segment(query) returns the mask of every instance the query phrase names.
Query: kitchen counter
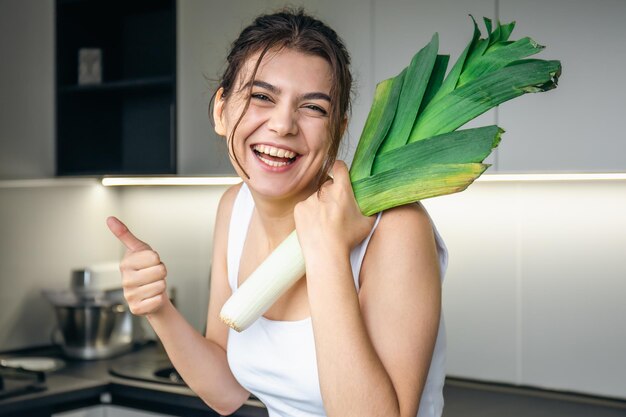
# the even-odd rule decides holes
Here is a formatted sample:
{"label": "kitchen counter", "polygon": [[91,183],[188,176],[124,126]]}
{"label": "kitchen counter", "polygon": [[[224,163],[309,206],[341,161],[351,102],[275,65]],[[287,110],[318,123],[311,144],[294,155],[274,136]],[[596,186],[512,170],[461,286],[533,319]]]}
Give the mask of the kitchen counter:
{"label": "kitchen counter", "polygon": [[[131,352],[114,358],[88,361],[68,359],[63,357],[57,348],[44,348],[0,354],[0,357],[17,356],[43,356],[63,359],[66,363],[64,367],[46,374],[46,390],[29,393],[0,400],[0,417],[25,416],[49,416],[54,413],[101,404],[110,404],[180,416],[218,416],[195,393],[185,386],[179,386],[138,380],[111,375],[109,371],[111,367],[129,367],[167,360],[166,354],[153,343],[138,347]],[[257,400],[251,399],[232,416],[239,417],[267,417],[267,411]]]}

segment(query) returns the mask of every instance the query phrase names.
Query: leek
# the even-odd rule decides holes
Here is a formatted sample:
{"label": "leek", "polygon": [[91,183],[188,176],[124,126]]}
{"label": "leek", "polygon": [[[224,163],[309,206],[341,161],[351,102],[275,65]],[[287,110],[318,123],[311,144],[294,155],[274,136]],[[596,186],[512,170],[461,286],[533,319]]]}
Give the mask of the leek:
{"label": "leek", "polygon": [[[492,20],[484,18],[488,36],[484,39],[473,17],[474,31],[471,40],[447,75],[448,55],[438,55],[438,34],[434,35],[429,43],[416,54],[408,66],[395,77],[383,81],[377,85],[373,102],[356,150],[350,171],[350,176],[356,200],[363,215],[371,215],[390,208],[432,197],[459,192],[465,189],[489,167],[483,161],[499,143],[503,130],[496,125],[457,131],[461,126],[497,105],[527,93],[547,91],[556,87],[561,71],[561,62],[527,59],[545,48],[528,37],[513,42],[509,40],[515,24],[496,24],[492,31]],[[241,332],[267,311],[276,300],[305,273],[304,260],[295,230],[253,273],[227,301],[221,310],[220,318],[233,329]]]}

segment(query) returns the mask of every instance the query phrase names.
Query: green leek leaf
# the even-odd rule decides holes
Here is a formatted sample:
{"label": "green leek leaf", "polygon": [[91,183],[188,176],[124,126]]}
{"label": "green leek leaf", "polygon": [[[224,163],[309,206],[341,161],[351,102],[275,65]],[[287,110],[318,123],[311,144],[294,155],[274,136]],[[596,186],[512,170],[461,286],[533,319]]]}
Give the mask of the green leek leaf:
{"label": "green leek leaf", "polygon": [[517,62],[476,79],[458,88],[446,96],[428,106],[420,116],[413,128],[409,141],[411,142],[435,135],[452,131],[481,114],[497,105],[528,92],[537,92],[546,91],[556,87],[557,81],[560,74],[560,65],[559,61],[526,60]]}
{"label": "green leek leaf", "polygon": [[399,99],[404,76],[407,70],[403,70],[398,76],[385,80],[378,84],[375,91],[374,100],[369,113],[355,153],[350,172],[351,182],[370,175],[372,165],[376,154],[390,127],[394,117]]}
{"label": "green leek leaf", "polygon": [[369,215],[393,207],[431,197],[462,191],[489,167],[481,163],[499,143],[503,130],[496,125],[457,131],[462,125],[498,105],[526,93],[547,91],[556,87],[561,71],[561,62],[526,58],[541,51],[543,47],[528,37],[513,41],[509,40],[516,22],[503,25],[498,21],[494,28],[491,19],[484,18],[487,35],[484,39],[473,17],[474,32],[471,40],[446,77],[445,73],[450,57],[437,54],[438,38],[436,33],[430,43],[416,54],[407,68],[396,77],[384,81],[377,86],[375,97],[357,148],[350,173],[355,197],[363,213]]}
{"label": "green leek leaf", "polygon": [[429,44],[417,53],[413,58],[408,68],[404,79],[396,113],[389,131],[380,148],[380,152],[385,152],[397,148],[406,144],[408,140],[413,125],[415,121],[434,66],[436,61],[438,48],[438,36],[435,32]]}
{"label": "green leek leaf", "polygon": [[415,168],[392,169],[357,181],[352,184],[355,197],[362,213],[368,216],[387,209],[407,204],[431,197],[459,192],[465,189],[479,176],[487,169],[488,165],[475,163],[467,164],[438,164]]}
{"label": "green leek leaf", "polygon": [[496,125],[455,131],[411,143],[403,147],[378,155],[375,160],[373,168],[373,175],[382,172],[395,168],[422,167],[431,164],[482,162],[499,143],[503,130]]}

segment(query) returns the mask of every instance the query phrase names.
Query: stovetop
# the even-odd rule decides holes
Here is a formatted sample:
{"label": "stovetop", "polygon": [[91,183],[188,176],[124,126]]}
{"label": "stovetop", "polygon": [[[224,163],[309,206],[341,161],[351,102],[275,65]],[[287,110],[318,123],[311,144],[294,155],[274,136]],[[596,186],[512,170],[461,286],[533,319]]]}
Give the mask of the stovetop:
{"label": "stovetop", "polygon": [[38,391],[42,391],[46,389],[45,379],[46,381],[45,373],[42,371],[27,370],[22,368],[16,368],[0,365],[0,399],[3,399],[15,396]]}
{"label": "stovetop", "polygon": [[186,386],[186,384],[168,359],[165,358],[160,360],[125,362],[118,362],[109,367],[109,371],[112,375],[120,377],[150,382],[160,383],[169,385]]}

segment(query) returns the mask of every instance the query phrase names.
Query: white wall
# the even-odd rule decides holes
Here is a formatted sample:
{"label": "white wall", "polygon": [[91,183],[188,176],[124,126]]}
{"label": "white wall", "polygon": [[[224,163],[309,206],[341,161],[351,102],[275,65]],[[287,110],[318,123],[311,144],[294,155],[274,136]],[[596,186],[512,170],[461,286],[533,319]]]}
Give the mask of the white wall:
{"label": "white wall", "polygon": [[450,270],[445,282],[444,307],[448,324],[449,344],[448,374],[457,376],[605,395],[624,398],[626,391],[626,328],[621,324],[626,316],[626,305],[623,301],[626,290],[626,215],[626,181],[613,182],[477,183],[463,193],[432,200],[426,204],[439,226],[451,252]]}
{"label": "white wall", "polygon": [[119,262],[124,253],[124,248],[110,232],[104,222],[112,214],[122,219],[137,236],[152,245],[168,268],[168,287],[177,289],[176,299],[178,307],[196,329],[202,332],[206,319],[212,247],[213,224],[219,199],[225,187],[143,187],[120,189],[102,187],[97,180],[66,180],[0,181],[0,351],[50,344],[50,335],[56,323],[53,309],[40,293],[43,288],[69,289],[71,271],[102,263]]}
{"label": "white wall", "polygon": [[[448,247],[451,259],[444,285],[444,312],[448,329],[448,375],[626,398],[626,330],[621,324],[626,313],[623,295],[626,291],[626,216],[626,180],[595,182],[502,183],[478,182],[462,193],[424,201]],[[111,190],[90,182],[53,186],[8,186],[6,181],[0,184],[0,350],[47,343],[54,321],[52,311],[40,295],[41,288],[64,286],[68,284],[70,270],[94,263],[119,260],[124,249],[107,230],[104,221],[111,214],[121,217],[136,235],[153,246],[168,267],[168,286],[177,288],[177,302],[181,311],[198,331],[203,328],[206,317],[214,216],[224,187],[133,187]]]}
{"label": "white wall", "polygon": [[[137,237],[151,245],[159,254],[168,271],[167,284],[169,288],[176,287],[177,307],[196,329],[203,331],[206,319],[212,250],[213,226],[219,199],[227,187],[191,187],[131,187],[121,190],[121,207],[122,219]],[[120,257],[124,250],[120,244]]]}
{"label": "white wall", "polygon": [[54,311],[41,294],[43,288],[69,288],[71,270],[118,259],[119,249],[114,239],[110,237],[104,221],[107,215],[119,215],[117,194],[112,190],[103,188],[94,180],[55,180],[27,182],[23,180],[15,182],[0,181],[0,350],[16,349],[29,346],[50,344],[50,336],[56,322]]}

